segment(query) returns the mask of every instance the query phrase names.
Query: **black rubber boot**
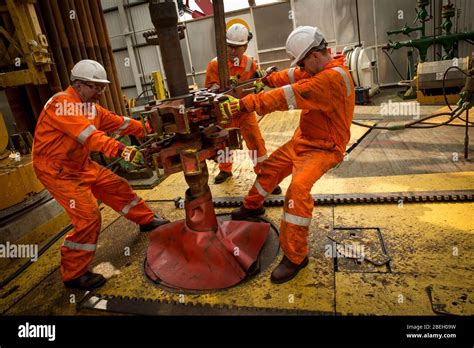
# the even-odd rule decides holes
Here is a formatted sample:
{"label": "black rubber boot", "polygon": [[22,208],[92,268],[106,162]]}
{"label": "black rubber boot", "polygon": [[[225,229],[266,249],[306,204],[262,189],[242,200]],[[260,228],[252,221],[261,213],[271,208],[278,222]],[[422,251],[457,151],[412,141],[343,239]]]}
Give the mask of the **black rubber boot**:
{"label": "black rubber boot", "polygon": [[220,184],[224,182],[229,178],[232,177],[232,172],[228,172],[220,171],[218,175],[216,176],[214,180],[214,184]]}
{"label": "black rubber boot", "polygon": [[265,214],[265,209],[266,208],[262,207],[255,209],[249,209],[242,206],[240,208],[233,210],[231,214],[232,220],[244,220],[251,217],[256,217]]}
{"label": "black rubber boot", "polygon": [[155,215],[155,218],[149,223],[144,225],[140,225],[140,232],[148,232],[153,230],[160,226],[165,224],[170,223],[170,220],[162,218],[157,215]]}
{"label": "black rubber boot", "polygon": [[273,195],[280,195],[282,192],[282,190],[280,186],[278,184],[278,187],[277,185],[271,193]]}
{"label": "black rubber boot", "polygon": [[65,281],[64,284],[67,288],[74,288],[84,290],[89,290],[100,287],[106,283],[106,278],[99,274],[94,273],[88,270],[86,273],[79,277],[75,279],[69,281]]}

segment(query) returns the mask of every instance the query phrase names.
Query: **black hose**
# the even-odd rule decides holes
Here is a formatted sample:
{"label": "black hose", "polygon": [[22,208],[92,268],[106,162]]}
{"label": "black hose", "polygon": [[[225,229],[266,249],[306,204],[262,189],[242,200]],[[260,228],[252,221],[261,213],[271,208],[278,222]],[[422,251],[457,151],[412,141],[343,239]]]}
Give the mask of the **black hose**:
{"label": "black hose", "polygon": [[382,51],[386,54],[388,58],[391,63],[402,80],[406,80],[405,79],[399,71],[393,61],[390,56],[387,52],[386,50],[382,49]]}
{"label": "black hose", "polygon": [[[383,126],[369,125],[357,122],[358,121],[352,121],[353,124],[364,127],[373,129],[392,130],[390,131],[396,130],[400,130],[408,128],[421,128],[419,127],[415,127],[416,124],[420,124],[429,119],[437,117],[442,116],[448,115],[451,116],[448,123],[460,116],[453,116],[454,113],[460,109],[460,107],[457,108],[457,109],[450,113],[447,112],[430,115],[422,119],[410,122],[405,124],[389,126]],[[427,127],[425,128],[429,128],[431,127]]]}
{"label": "black hose", "polygon": [[358,0],[355,0],[356,6],[356,16],[357,22],[358,40],[358,47],[362,47],[361,42],[360,30],[359,15]]}
{"label": "black hose", "polygon": [[458,70],[466,76],[469,77],[469,75],[457,66],[450,66],[444,73],[442,83],[442,88],[444,100],[449,109],[452,111],[452,109],[448,101],[445,89],[445,82],[447,74],[451,69],[456,69]]}

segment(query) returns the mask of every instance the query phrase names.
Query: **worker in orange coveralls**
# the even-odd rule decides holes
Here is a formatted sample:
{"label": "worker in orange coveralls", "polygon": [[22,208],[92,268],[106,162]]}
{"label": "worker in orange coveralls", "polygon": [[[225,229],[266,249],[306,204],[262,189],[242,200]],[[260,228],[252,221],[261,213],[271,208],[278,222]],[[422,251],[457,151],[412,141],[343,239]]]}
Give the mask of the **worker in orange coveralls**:
{"label": "worker in orange coveralls", "polygon": [[[252,35],[244,25],[238,23],[230,26],[226,33],[229,60],[228,62],[230,79],[233,84],[246,81],[253,78],[262,77],[263,73],[252,58],[244,54],[252,37]],[[268,158],[263,138],[254,111],[247,113],[243,113],[237,118],[232,118],[231,124],[226,127],[233,127],[240,128],[241,133],[251,154],[251,157],[255,164],[254,169],[257,174],[264,160]],[[216,57],[208,65],[206,75],[205,87],[216,91],[220,88],[219,84],[218,63]],[[232,174],[232,163],[227,162],[219,163],[219,173],[215,178],[215,184],[220,184],[226,181]],[[282,189],[278,186],[273,190],[272,194],[280,194]]]}
{"label": "worker in orange coveralls", "polygon": [[350,74],[343,63],[343,58],[333,59],[327,51],[327,44],[320,30],[315,27],[303,26],[295,29],[289,36],[286,43],[287,52],[293,57],[292,67],[299,67],[273,73],[262,81],[273,87],[283,86],[270,91],[244,97],[240,100],[232,97],[220,104],[221,111],[238,118],[240,112],[249,112],[256,111],[262,115],[278,110],[302,109],[299,125],[290,141],[280,147],[264,163],[253,186],[245,198],[243,207],[232,212],[233,219],[238,220],[264,214],[263,202],[268,193],[287,176],[292,175],[292,180],[285,197],[284,210],[280,226],[280,243],[285,256],[271,274],[271,282],[276,283],[283,283],[292,279],[303,268],[308,264],[308,236],[314,202],[310,192],[315,182],[325,173],[343,160],[346,146],[350,138],[350,128],[355,104],[354,87]]}
{"label": "worker in orange coveralls", "polygon": [[93,259],[101,226],[101,215],[96,198],[131,220],[140,225],[140,231],[147,232],[170,221],[156,216],[144,201],[133,192],[127,181],[90,159],[90,151],[102,152],[109,157],[120,157],[137,166],[143,164],[143,156],[136,147],[124,145],[103,133],[108,131],[118,135],[128,134],[143,137],[144,132],[140,122],[116,115],[96,104],[109,83],[104,67],[94,60],[82,60],[75,65],[71,72],[71,84],[65,91],[55,94],[46,104],[40,115],[35,132],[33,148],[33,165],[38,178],[56,200],[67,212],[74,227],[74,231],[67,235],[61,248],[61,275],[64,283],[68,288],[91,289],[103,285],[106,280],[102,275],[87,270]]}

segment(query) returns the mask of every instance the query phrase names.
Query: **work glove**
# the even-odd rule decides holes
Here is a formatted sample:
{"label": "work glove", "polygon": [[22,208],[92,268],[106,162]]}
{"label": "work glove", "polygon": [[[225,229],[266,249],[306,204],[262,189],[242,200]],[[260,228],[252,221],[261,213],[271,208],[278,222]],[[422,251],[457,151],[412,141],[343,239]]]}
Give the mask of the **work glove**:
{"label": "work glove", "polygon": [[219,102],[219,107],[222,114],[227,116],[229,119],[236,116],[237,115],[241,112],[240,101],[240,100],[232,96],[226,94],[227,100],[220,103]]}
{"label": "work glove", "polygon": [[254,77],[257,78],[261,78],[265,76],[266,76],[266,71],[262,69],[257,69],[254,74]]}
{"label": "work glove", "polygon": [[120,145],[118,154],[121,158],[127,162],[128,162],[135,166],[143,166],[144,164],[144,159],[143,155],[138,148],[139,147],[133,146],[126,146],[122,144]]}
{"label": "work glove", "polygon": [[274,72],[278,71],[278,68],[275,66],[271,66],[267,68],[265,72],[265,76],[266,74],[267,76],[273,73]]}
{"label": "work glove", "polygon": [[253,88],[255,88],[255,93],[259,93],[259,92],[263,91],[263,90],[266,85],[262,80],[258,80],[253,83]]}
{"label": "work glove", "polygon": [[239,82],[239,77],[237,76],[230,76],[230,83],[233,85],[237,85]]}

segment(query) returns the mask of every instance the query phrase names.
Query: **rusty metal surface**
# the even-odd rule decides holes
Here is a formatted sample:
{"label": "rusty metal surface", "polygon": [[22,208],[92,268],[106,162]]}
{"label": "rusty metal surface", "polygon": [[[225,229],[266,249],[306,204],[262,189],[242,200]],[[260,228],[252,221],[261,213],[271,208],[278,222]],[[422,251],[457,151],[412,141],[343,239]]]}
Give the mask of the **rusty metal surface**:
{"label": "rusty metal surface", "polygon": [[428,287],[428,289],[432,306],[434,312],[447,315],[472,315],[474,312],[474,306],[473,289],[465,287],[466,288],[434,284]]}
{"label": "rusty metal surface", "polygon": [[335,267],[336,271],[357,272],[391,272],[389,262],[391,258],[387,253],[380,230],[376,228],[334,228],[328,236],[334,243],[332,250],[335,255]]}
{"label": "rusty metal surface", "polygon": [[[118,260],[110,254],[112,250],[107,250],[111,263],[119,270],[103,288],[98,289],[93,295],[97,297],[93,302],[81,304],[80,311],[93,308],[93,303],[101,310],[109,313],[154,314],[179,314],[194,315],[227,314],[238,315],[242,313],[248,315],[319,314],[334,315],[333,296],[334,292],[333,283],[332,260],[324,256],[322,242],[331,227],[330,222],[330,208],[323,208],[324,212],[317,213],[316,218],[312,224],[312,229],[317,232],[310,237],[310,265],[288,284],[272,285],[269,278],[272,270],[280,260],[274,258],[274,250],[268,250],[268,254],[262,262],[262,271],[254,277],[230,289],[194,293],[188,293],[173,291],[159,287],[147,280],[143,273],[143,259],[147,241],[140,237],[139,244],[131,249],[126,267]],[[151,203],[152,210],[165,210],[167,218],[174,220],[182,218],[185,211],[173,207],[172,202]],[[110,236],[118,229],[125,228],[123,219],[118,221],[105,232]],[[281,213],[278,208],[269,212],[269,220],[275,224]],[[124,245],[122,241],[116,241],[116,247],[119,251]],[[129,235],[127,231],[125,238]]]}

